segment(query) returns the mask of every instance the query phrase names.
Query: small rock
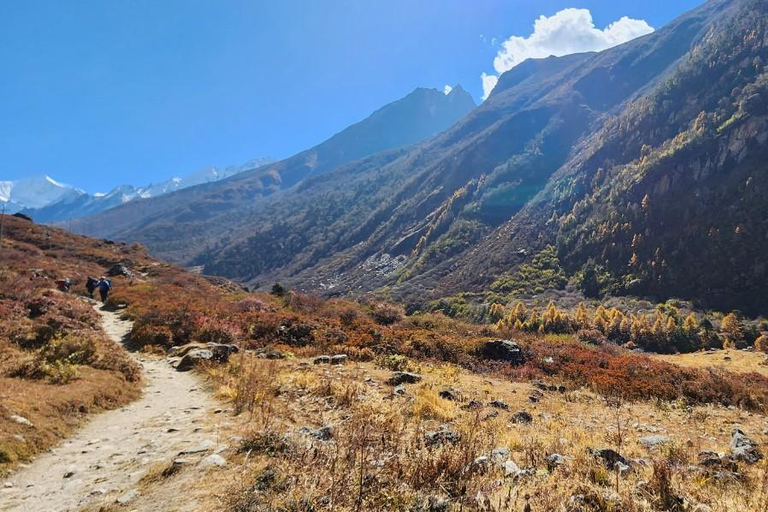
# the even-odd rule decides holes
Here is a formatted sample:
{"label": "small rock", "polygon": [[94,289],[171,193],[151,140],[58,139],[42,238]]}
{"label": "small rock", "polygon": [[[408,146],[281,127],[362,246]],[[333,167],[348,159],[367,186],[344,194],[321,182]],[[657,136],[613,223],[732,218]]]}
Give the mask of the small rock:
{"label": "small rock", "polygon": [[419,382],[422,380],[422,376],[418,374],[409,372],[394,372],[388,382],[392,385],[395,386],[402,384],[411,384]]}
{"label": "small rock", "polygon": [[490,464],[489,457],[485,456],[478,456],[467,469],[474,472],[485,473],[489,468]]}
{"label": "small rock", "polygon": [[22,443],[26,443],[27,442],[25,438],[21,435],[17,434],[15,435],[13,435],[13,439],[17,441]]}
{"label": "small rock", "polygon": [[34,425],[26,418],[18,415],[12,415],[11,414],[10,419],[16,423],[19,424],[31,427]]}
{"label": "small rock", "polygon": [[746,436],[740,429],[737,428],[733,430],[731,442],[731,458],[734,460],[745,462],[749,464],[753,464],[759,461],[763,456],[757,448],[757,444],[751,439]]}
{"label": "small rock", "polygon": [[489,406],[500,409],[508,411],[509,410],[509,406],[504,401],[500,400],[492,400],[494,401],[489,402]]}
{"label": "small rock", "polygon": [[509,455],[509,450],[505,448],[497,448],[492,451],[490,457],[493,463],[498,465],[502,465],[508,459]]}
{"label": "small rock", "polygon": [[566,461],[564,456],[554,453],[547,457],[547,468],[549,472],[553,471],[558,467],[564,465]]}
{"label": "small rock", "polygon": [[443,389],[443,390],[439,391],[438,395],[442,398],[451,401],[459,401],[461,397],[461,392],[453,388]]}
{"label": "small rock", "polygon": [[65,473],[63,476],[64,479],[67,479],[73,477],[76,471],[70,470],[66,472]]}
{"label": "small rock", "polygon": [[532,422],[533,418],[529,412],[525,411],[517,411],[512,417],[512,422],[520,424],[528,424]]}
{"label": "small rock", "polygon": [[477,410],[482,409],[483,405],[481,401],[473,399],[463,406],[462,408],[466,410]]}
{"label": "small rock", "polygon": [[301,433],[309,436],[321,441],[330,441],[333,437],[333,426],[327,425],[317,429],[313,429],[309,427],[303,427],[298,431]]}
{"label": "small rock", "polygon": [[644,446],[649,449],[654,448],[658,446],[671,443],[672,441],[669,437],[662,435],[653,435],[645,437],[639,439],[638,442]]}
{"label": "small rock", "polygon": [[331,357],[327,355],[323,355],[316,357],[313,362],[313,364],[317,365],[326,364],[330,364],[331,362]]}
{"label": "small rock", "polygon": [[339,354],[331,357],[330,364],[335,365],[341,365],[345,363],[348,359],[348,355],[344,354]]}
{"label": "small rock", "polygon": [[136,498],[139,494],[137,489],[133,489],[126,492],[116,499],[116,503],[123,505],[128,503]]}
{"label": "small rock", "polygon": [[9,482],[4,482],[3,487],[9,489],[14,487],[14,484],[12,482],[8,481]]}
{"label": "small rock", "polygon": [[225,459],[221,455],[213,454],[208,456],[203,459],[199,463],[201,467],[224,467],[227,463]]}
{"label": "small rock", "polygon": [[604,463],[607,469],[611,470],[615,470],[618,464],[629,467],[629,461],[614,450],[607,448],[604,449],[588,450],[594,457],[601,459]]}
{"label": "small rock", "polygon": [[539,397],[535,396],[536,395],[532,395],[528,397],[528,399],[531,403],[535,403],[539,402]]}
{"label": "small rock", "polygon": [[402,384],[397,386],[393,389],[393,393],[399,395],[403,395],[406,393],[406,389],[404,385],[403,386]]}
{"label": "small rock", "polygon": [[507,460],[503,465],[505,472],[505,477],[511,477],[515,476],[521,472],[520,468],[515,462],[511,460]]}
{"label": "small rock", "polygon": [[440,445],[445,443],[456,444],[460,439],[460,434],[441,426],[441,429],[437,431],[429,432],[425,435],[425,441],[428,446]]}

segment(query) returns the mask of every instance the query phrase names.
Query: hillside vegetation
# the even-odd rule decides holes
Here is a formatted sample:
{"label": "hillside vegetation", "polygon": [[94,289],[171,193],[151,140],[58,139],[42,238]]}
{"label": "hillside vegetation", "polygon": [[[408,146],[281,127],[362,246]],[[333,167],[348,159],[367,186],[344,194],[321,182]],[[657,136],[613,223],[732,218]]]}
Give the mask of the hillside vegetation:
{"label": "hillside vegetation", "polygon": [[124,221],[119,212],[89,221],[97,232],[145,242],[156,254],[264,289],[279,280],[301,290],[340,295],[378,291],[398,301],[421,307],[429,300],[468,291],[483,293],[498,285],[507,293],[523,289],[509,282],[553,246],[563,273],[532,288],[562,287],[564,282],[576,282],[589,270],[599,277],[585,296],[624,295],[646,296],[658,301],[678,297],[721,310],[737,309],[753,316],[767,311],[768,271],[762,261],[766,250],[765,153],[768,140],[766,86],[768,3],[764,0],[711,0],[653,33],[603,52],[527,61],[505,73],[488,99],[447,130],[416,146],[356,157],[281,183],[282,191],[254,201],[250,192],[261,177],[246,174],[231,182],[232,187],[199,190],[190,204],[180,195],[172,210],[153,200],[140,207],[155,217],[152,222]]}

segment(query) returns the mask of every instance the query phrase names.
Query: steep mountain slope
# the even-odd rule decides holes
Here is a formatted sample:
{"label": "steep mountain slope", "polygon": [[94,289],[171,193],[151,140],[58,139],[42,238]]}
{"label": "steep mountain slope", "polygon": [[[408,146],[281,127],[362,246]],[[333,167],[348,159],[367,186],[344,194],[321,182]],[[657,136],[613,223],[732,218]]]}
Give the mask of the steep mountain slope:
{"label": "steep mountain slope", "polygon": [[475,107],[473,98],[457,85],[448,95],[434,89],[419,88],[403,98],[383,107],[364,120],[347,128],[319,145],[279,162],[246,172],[218,184],[209,184],[191,188],[158,199],[129,204],[76,224],[76,229],[85,232],[115,238],[139,240],[151,247],[154,252],[176,261],[186,262],[197,253],[197,245],[222,234],[224,225],[215,217],[227,212],[242,216],[256,199],[290,187],[309,176],[323,173],[338,166],[377,152],[390,150],[418,142],[447,128]]}
{"label": "steep mountain slope", "polygon": [[447,291],[481,285],[500,270],[515,268],[517,248],[555,244],[568,272],[578,274],[593,259],[600,277],[599,285],[605,292],[687,297],[721,309],[737,308],[755,314],[768,312],[768,277],[764,256],[768,248],[768,203],[764,200],[768,187],[768,103],[768,23],[768,1],[725,2],[712,27],[675,70],[648,93],[634,100],[579,145],[573,156],[539,197],[527,209],[473,251],[468,252],[440,281]]}
{"label": "steep mountain slope", "polygon": [[119,186],[104,194],[89,194],[79,190],[74,190],[70,193],[62,196],[56,195],[49,199],[45,198],[35,204],[26,204],[22,212],[40,222],[61,222],[97,214],[135,199],[157,197],[165,194],[197,185],[219,181],[245,171],[255,169],[274,162],[273,158],[263,157],[251,160],[243,165],[231,166],[221,169],[214,167],[206,168],[183,177],[174,177],[165,181],[140,187],[136,187],[128,184]]}
{"label": "steep mountain slope", "polygon": [[525,62],[504,75],[489,99],[449,130],[417,146],[376,154],[306,178],[296,185],[246,207],[246,199],[262,193],[251,179],[229,180],[230,188],[206,192],[193,211],[185,206],[163,223],[138,223],[117,233],[147,242],[152,250],[186,263],[204,266],[204,271],[263,286],[278,280],[302,288],[342,295],[383,288],[393,297],[410,303],[467,290],[485,291],[550,245],[555,247],[567,277],[577,283],[590,279],[589,293],[611,292],[685,297],[724,309],[736,307],[752,313],[768,311],[768,277],[763,256],[768,248],[766,201],[766,62],[768,3],[764,0],[712,0],[652,34],[604,52]]}
{"label": "steep mountain slope", "polygon": [[[460,256],[475,246],[501,240],[495,229],[509,230],[505,223],[518,215],[527,220],[530,207],[518,214],[543,189],[560,167],[567,168],[579,152],[571,151],[600,130],[607,119],[623,109],[626,101],[643,97],[673,75],[695,47],[703,42],[717,20],[731,16],[731,3],[719,1],[707,4],[654,34],[604,52],[525,62],[504,75],[488,100],[450,130],[387,163],[380,154],[314,179],[253,209],[247,215],[222,217],[219,225],[238,226],[193,261],[206,266],[204,270],[264,285],[277,278],[307,288],[332,290],[341,293],[393,284],[392,293],[407,299],[489,285],[493,278],[526,259],[541,242],[538,235],[547,231],[551,210],[542,207],[540,216],[519,225],[533,236],[518,237],[519,246],[500,248],[504,256],[481,250],[471,251],[480,262]],[[467,275],[456,271],[463,264]]]}

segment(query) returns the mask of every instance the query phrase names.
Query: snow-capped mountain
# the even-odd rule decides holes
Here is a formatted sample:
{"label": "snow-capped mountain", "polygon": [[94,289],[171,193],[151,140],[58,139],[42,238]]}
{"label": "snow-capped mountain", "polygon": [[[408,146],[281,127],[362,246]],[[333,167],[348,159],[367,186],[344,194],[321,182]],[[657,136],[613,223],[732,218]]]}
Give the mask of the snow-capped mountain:
{"label": "snow-capped mountain", "polygon": [[39,222],[59,222],[89,216],[136,199],[155,197],[193,186],[218,181],[244,171],[272,163],[274,159],[265,157],[252,160],[242,165],[226,167],[222,169],[214,167],[206,168],[183,177],[174,177],[168,180],[139,187],[127,184],[119,186],[106,193],[89,194],[79,189],[59,183],[47,176],[16,181],[0,181],[0,204],[5,203],[7,213],[20,211],[32,217]]}
{"label": "snow-capped mountain", "polygon": [[81,190],[56,181],[47,176],[34,177],[16,181],[0,181],[0,203],[6,203],[6,211],[13,212],[28,208],[40,208],[57,202],[74,200],[85,193]]}

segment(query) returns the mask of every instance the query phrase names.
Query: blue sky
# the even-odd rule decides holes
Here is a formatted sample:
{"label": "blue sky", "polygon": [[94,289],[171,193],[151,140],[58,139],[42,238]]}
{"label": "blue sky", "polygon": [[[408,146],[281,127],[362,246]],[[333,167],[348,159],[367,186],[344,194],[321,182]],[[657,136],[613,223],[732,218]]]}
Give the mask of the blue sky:
{"label": "blue sky", "polygon": [[0,11],[0,181],[45,174],[95,193],[123,183],[139,185],[193,172],[205,166],[236,164],[261,156],[285,157],[319,142],[419,86],[436,87],[461,83],[479,102],[483,96],[480,74],[495,74],[494,59],[510,36],[530,36],[535,19],[574,7],[589,10],[598,30],[626,15],[657,28],[702,2],[698,0],[474,0],[225,0],[68,0],[1,2]]}

